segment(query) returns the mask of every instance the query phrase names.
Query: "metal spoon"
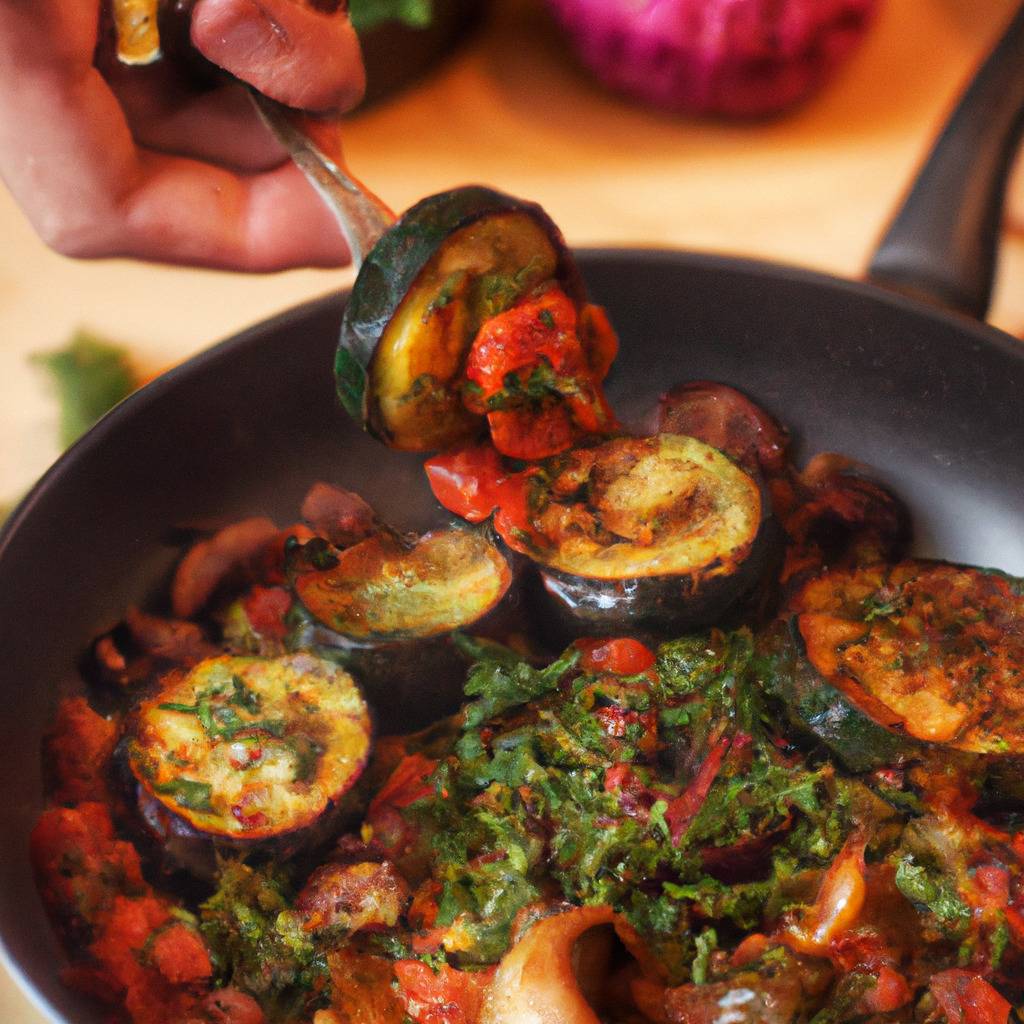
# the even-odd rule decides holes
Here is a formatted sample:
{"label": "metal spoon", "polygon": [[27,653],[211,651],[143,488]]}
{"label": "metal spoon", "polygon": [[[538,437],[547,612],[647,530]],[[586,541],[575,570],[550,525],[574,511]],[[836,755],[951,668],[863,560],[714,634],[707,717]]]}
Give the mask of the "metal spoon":
{"label": "metal spoon", "polygon": [[321,118],[285,106],[251,89],[250,96],[263,121],[286,150],[336,216],[350,250],[353,264],[358,269],[371,249],[396,219],[394,212],[379,198],[349,172],[343,157],[338,118],[330,116]]}

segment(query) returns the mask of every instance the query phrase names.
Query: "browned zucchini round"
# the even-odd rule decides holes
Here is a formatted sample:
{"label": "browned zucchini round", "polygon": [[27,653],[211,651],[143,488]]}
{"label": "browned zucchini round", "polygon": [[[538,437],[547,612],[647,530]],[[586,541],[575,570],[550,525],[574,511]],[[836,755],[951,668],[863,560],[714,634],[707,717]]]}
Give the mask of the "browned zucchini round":
{"label": "browned zucchini round", "polygon": [[426,534],[409,547],[388,534],[374,536],[340,552],[320,542],[299,552],[293,561],[305,567],[292,573],[292,588],[302,606],[289,644],[313,647],[345,664],[358,677],[383,727],[408,731],[454,709],[461,700],[466,663],[449,639],[452,630],[477,628],[499,615],[514,579],[507,560],[481,530],[454,529]]}
{"label": "browned zucchini round", "polygon": [[538,205],[474,185],[429,197],[407,210],[370,252],[356,280],[345,311],[335,368],[338,394],[346,409],[377,437],[394,448],[422,451],[447,448],[472,437],[482,429],[484,416],[469,411],[462,402],[460,379],[471,343],[483,320],[501,313],[541,284],[556,283],[582,310],[583,292],[578,272],[557,227]]}
{"label": "browned zucchini round", "polygon": [[517,524],[501,513],[495,523],[508,545],[529,555],[538,565],[544,597],[563,632],[573,635],[606,635],[632,630],[664,634],[710,624],[751,591],[767,564],[771,536],[765,499],[757,481],[720,452],[698,440],[680,435],[663,434],[650,438],[621,438],[569,452],[527,479],[526,522]]}
{"label": "browned zucchini round", "polygon": [[877,723],[920,740],[984,754],[1024,754],[1024,599],[1021,581],[996,572],[936,562],[909,560],[893,565],[884,564],[826,573],[805,585],[796,602],[797,622],[811,662],[819,674]]}
{"label": "browned zucchini round", "polygon": [[511,574],[505,558],[481,533],[469,530],[448,530],[426,534],[409,548],[386,536],[375,536],[329,557],[335,564],[296,575],[292,586],[303,605],[320,623],[357,642],[418,639],[446,633],[481,619],[501,600],[511,583]]}
{"label": "browned zucchini round", "polygon": [[361,774],[370,749],[370,720],[365,700],[349,674],[331,662],[299,652],[274,658],[220,656],[206,659],[187,672],[174,671],[162,680],[156,692],[137,707],[127,738],[128,765],[140,788],[140,803],[154,831],[229,849],[247,849],[284,838],[291,849],[303,845]]}

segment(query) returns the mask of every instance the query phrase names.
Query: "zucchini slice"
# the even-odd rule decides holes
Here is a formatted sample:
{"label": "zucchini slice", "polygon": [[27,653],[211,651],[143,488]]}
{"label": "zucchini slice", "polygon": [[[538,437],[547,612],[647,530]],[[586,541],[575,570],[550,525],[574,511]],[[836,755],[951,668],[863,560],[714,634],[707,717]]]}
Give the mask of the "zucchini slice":
{"label": "zucchini slice", "polygon": [[345,311],[335,366],[338,395],[346,409],[377,438],[398,449],[419,451],[447,448],[476,435],[483,427],[483,414],[467,409],[462,400],[462,376],[468,351],[482,322],[504,311],[540,285],[554,283],[571,298],[578,310],[583,309],[583,290],[578,271],[557,227],[539,206],[483,187],[469,186],[426,198],[408,210],[374,247],[361,267]]}
{"label": "zucchini slice", "polygon": [[328,567],[300,573],[293,579],[293,589],[307,611],[325,627],[356,642],[414,640],[445,634],[480,620],[500,602],[511,584],[511,572],[505,558],[487,538],[476,531],[456,529],[425,534],[409,549],[389,536],[375,536],[345,550],[327,554]]}
{"label": "zucchini slice", "polygon": [[821,677],[803,653],[803,643],[785,623],[780,623],[758,640],[758,681],[763,692],[776,703],[796,733],[825,747],[852,772],[860,773],[900,764],[921,753],[921,748],[906,736],[892,731],[877,723],[838,689]]}
{"label": "zucchini slice", "polygon": [[[462,701],[467,662],[449,636],[456,629],[514,626],[518,603],[512,594],[513,574],[502,552],[479,531],[456,529],[426,535],[410,548],[387,535],[370,538],[341,552],[326,547],[314,555],[321,567],[293,573],[292,585],[299,602],[288,646],[313,649],[350,669],[359,680],[373,708],[379,728],[389,732],[409,732],[456,710]],[[296,561],[309,563],[308,544]]]}
{"label": "zucchini slice", "polygon": [[810,661],[819,674],[878,724],[918,739],[980,754],[1024,754],[1024,584],[998,572],[931,561],[909,560],[893,565],[883,564],[826,573],[806,584],[796,600],[797,622]]}
{"label": "zucchini slice", "polygon": [[308,654],[290,654],[275,658],[220,656],[207,659],[186,673],[174,672],[163,680],[157,692],[139,705],[127,740],[128,763],[144,797],[157,802],[170,814],[204,837],[252,843],[298,832],[316,824],[358,779],[369,754],[371,729],[367,705],[351,676],[336,665]]}
{"label": "zucchini slice", "polygon": [[664,433],[650,438],[618,438],[592,447],[578,448],[527,477],[524,517],[518,521],[503,505],[494,523],[510,547],[527,554],[538,563],[544,592],[565,628],[577,635],[606,635],[637,628],[662,633],[709,624],[749,592],[765,568],[769,536],[765,500],[757,482],[722,453],[695,438]]}

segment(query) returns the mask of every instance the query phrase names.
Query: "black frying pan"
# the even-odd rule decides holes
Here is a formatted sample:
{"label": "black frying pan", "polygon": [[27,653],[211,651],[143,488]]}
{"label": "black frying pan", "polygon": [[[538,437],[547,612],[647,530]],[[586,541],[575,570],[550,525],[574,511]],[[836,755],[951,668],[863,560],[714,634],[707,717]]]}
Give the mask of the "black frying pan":
{"label": "black frying pan", "polygon": [[[1024,121],[1024,9],[960,105],[875,258],[870,276],[888,289],[757,262],[664,251],[589,251],[579,257],[593,300],[606,305],[623,341],[609,396],[628,421],[640,424],[666,386],[685,379],[714,378],[745,390],[795,431],[798,459],[829,448],[867,462],[906,499],[914,515],[917,552],[1024,573],[1024,345],[980,322],[988,303],[1006,172]],[[52,468],[0,533],[0,794],[0,940],[7,963],[54,1020],[92,1021],[88,1006],[57,981],[58,954],[34,890],[26,855],[29,832],[41,805],[40,738],[90,638],[113,625],[128,603],[156,600],[177,553],[174,526],[263,512],[289,523],[309,483],[322,478],[359,490],[388,518],[405,527],[422,527],[441,516],[425,485],[419,457],[388,452],[356,429],[335,403],[331,367],[344,296],[303,306],[223,343],[164,376],[118,407]],[[947,310],[896,294],[893,288],[941,303]]]}

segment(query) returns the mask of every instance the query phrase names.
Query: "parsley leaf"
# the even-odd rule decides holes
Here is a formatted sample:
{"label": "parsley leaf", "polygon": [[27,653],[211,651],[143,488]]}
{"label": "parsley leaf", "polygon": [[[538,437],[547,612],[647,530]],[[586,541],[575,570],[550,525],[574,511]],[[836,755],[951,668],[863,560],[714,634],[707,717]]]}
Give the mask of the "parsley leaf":
{"label": "parsley leaf", "polygon": [[565,676],[575,667],[580,658],[580,651],[572,647],[557,660],[542,669],[536,669],[510,649],[499,644],[454,633],[454,641],[461,651],[474,660],[468,675],[464,693],[469,697],[477,697],[465,709],[465,729],[475,729],[491,718],[519,705],[527,703],[556,689]]}

